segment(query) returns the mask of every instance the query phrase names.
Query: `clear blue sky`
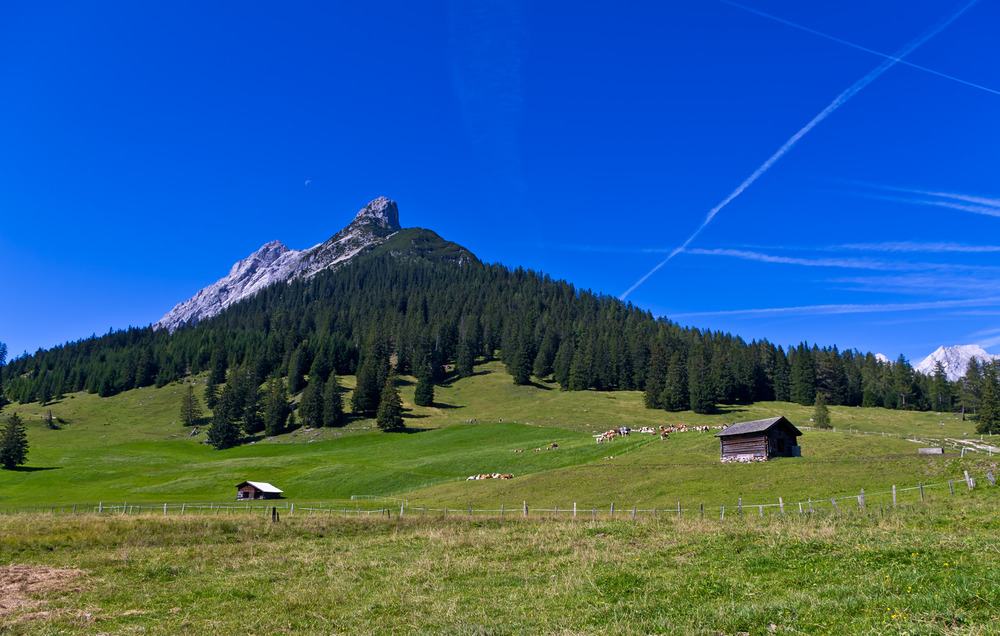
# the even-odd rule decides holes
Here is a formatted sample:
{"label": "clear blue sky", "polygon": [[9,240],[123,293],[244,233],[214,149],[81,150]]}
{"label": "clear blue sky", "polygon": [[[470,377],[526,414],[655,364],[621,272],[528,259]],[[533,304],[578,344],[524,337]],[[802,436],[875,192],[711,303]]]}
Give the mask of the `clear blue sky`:
{"label": "clear blue sky", "polygon": [[[919,360],[940,345],[979,343],[992,352],[1000,351],[1000,182],[997,177],[1000,136],[1000,6],[981,0],[927,40],[921,40],[969,2],[747,1],[747,6],[785,22],[716,0],[624,3],[538,2],[34,2],[0,4],[0,251],[3,261],[0,337],[13,355],[121,328],[148,325],[270,239],[299,250],[323,241],[347,224],[364,204],[381,194],[398,201],[402,225],[426,227],[467,247],[485,261],[530,267],[590,289],[618,296],[678,322],[786,344],[808,341]],[[708,215],[838,97],[865,77],[871,80],[813,127],[694,236]],[[916,42],[904,61],[871,75],[886,59],[859,47],[891,55]],[[637,282],[687,241],[685,248],[635,288]]]}

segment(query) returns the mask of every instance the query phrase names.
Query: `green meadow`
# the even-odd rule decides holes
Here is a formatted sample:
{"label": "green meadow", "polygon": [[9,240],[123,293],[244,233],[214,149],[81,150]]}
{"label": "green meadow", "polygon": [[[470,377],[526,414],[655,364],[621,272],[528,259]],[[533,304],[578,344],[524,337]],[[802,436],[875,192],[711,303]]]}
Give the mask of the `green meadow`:
{"label": "green meadow", "polygon": [[[812,409],[787,402],[720,407],[718,414],[707,416],[644,409],[640,392],[565,392],[544,384],[515,387],[498,362],[481,366],[476,376],[437,387],[434,407],[412,406],[413,379],[402,380],[407,433],[385,434],[370,420],[356,420],[339,429],[301,429],[220,452],[204,443],[206,425],[188,430],[177,421],[183,384],[137,390],[106,398],[78,392],[40,409],[37,404],[7,406],[4,413],[19,412],[28,424],[30,447],[28,464],[18,471],[0,471],[0,507],[175,502],[229,503],[234,499],[235,484],[248,479],[273,483],[286,492],[284,504],[334,505],[357,495],[403,498],[412,506],[488,509],[507,507],[571,508],[574,503],[585,508],[665,508],[734,505],[741,499],[749,505],[818,500],[875,492],[960,478],[965,470],[982,472],[995,463],[988,453],[919,456],[916,449],[926,444],[905,439],[909,435],[935,444],[943,440],[970,441],[974,425],[950,414],[831,407],[833,431],[806,431],[801,439],[803,457],[756,464],[720,464],[717,431],[673,433],[667,441],[639,433],[598,445],[592,436],[619,426],[719,425],[783,414],[799,427],[808,427]],[[467,481],[467,476],[484,473],[514,474],[514,479]],[[49,430],[42,419],[49,408],[61,428]]]}
{"label": "green meadow", "polygon": [[[918,455],[920,446],[939,443],[991,446],[955,415],[831,407],[835,431],[805,431],[801,457],[751,464],[720,464],[717,431],[674,433],[666,441],[640,434],[598,445],[593,435],[620,426],[719,425],[780,415],[807,428],[812,409],[781,402],[723,407],[712,416],[646,410],[640,393],[563,392],[544,384],[516,388],[498,363],[482,365],[476,376],[437,387],[434,407],[412,406],[413,378],[402,381],[407,432],[382,434],[371,420],[356,420],[339,429],[301,429],[220,452],[204,443],[205,426],[195,434],[177,422],[183,383],[107,397],[74,393],[49,406],[9,405],[27,420],[30,462],[20,470],[0,472],[0,568],[0,634],[120,634],[144,632],[206,634],[338,633],[551,634],[983,634],[994,633],[1000,574],[997,547],[999,489],[988,484],[985,471],[1000,472],[991,452]],[[235,484],[247,479],[271,482],[286,492],[275,524],[260,501],[252,511],[235,501]],[[513,479],[467,481],[468,475],[511,472]],[[42,419],[49,408],[61,428],[49,430]],[[979,482],[973,491],[962,481],[966,470]],[[856,498],[865,489],[865,508]]]}

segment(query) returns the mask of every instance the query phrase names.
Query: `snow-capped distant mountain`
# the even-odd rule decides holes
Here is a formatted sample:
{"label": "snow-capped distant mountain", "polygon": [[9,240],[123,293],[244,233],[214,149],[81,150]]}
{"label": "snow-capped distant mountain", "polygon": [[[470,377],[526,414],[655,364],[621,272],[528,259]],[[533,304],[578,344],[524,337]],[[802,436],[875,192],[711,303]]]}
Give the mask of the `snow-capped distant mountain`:
{"label": "snow-capped distant mountain", "polygon": [[881,353],[876,353],[874,357],[880,362],[885,363],[889,363],[890,361],[888,357]]}
{"label": "snow-capped distant mountain", "polygon": [[933,375],[936,363],[940,361],[943,365],[948,380],[956,381],[965,376],[969,360],[974,357],[982,361],[996,360],[1000,359],[1000,355],[989,354],[978,345],[959,345],[948,347],[941,346],[916,366],[914,370],[925,375]]}
{"label": "snow-capped distant mountain", "polygon": [[360,210],[351,224],[326,241],[306,250],[292,250],[278,241],[267,243],[247,258],[236,263],[227,276],[201,290],[193,297],[177,305],[155,324],[153,328],[164,328],[172,332],[181,325],[197,322],[218,314],[229,306],[253,295],[273,283],[301,277],[310,277],[323,270],[338,266],[380,245],[400,229],[396,202],[380,196]]}

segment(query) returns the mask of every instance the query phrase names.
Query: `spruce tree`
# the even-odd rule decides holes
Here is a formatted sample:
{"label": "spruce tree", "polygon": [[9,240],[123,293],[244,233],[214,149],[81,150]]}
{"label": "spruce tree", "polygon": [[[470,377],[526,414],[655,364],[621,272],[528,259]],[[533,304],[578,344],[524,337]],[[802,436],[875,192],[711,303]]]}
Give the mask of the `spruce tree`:
{"label": "spruce tree", "polygon": [[378,383],[378,370],[376,358],[367,355],[356,375],[356,386],[351,398],[351,412],[357,415],[371,415],[377,411],[381,387]]}
{"label": "spruce tree", "polygon": [[180,413],[180,417],[181,421],[184,426],[193,426],[199,423],[203,414],[201,404],[195,393],[193,384],[189,383],[186,391],[182,398]]}
{"label": "spruce tree", "polygon": [[417,380],[414,395],[414,403],[419,406],[432,406],[434,401],[434,387],[431,374],[428,370],[421,370]]}
{"label": "spruce tree", "polygon": [[980,385],[980,406],[977,419],[976,433],[1000,433],[1000,361],[985,362],[981,365],[982,379]]}
{"label": "spruce tree", "polygon": [[376,422],[377,426],[384,431],[398,431],[404,429],[404,422],[402,418],[402,402],[398,391],[395,386],[395,373],[390,371],[382,390],[380,402],[377,413]]}
{"label": "spruce tree", "polygon": [[318,377],[311,380],[303,393],[301,402],[299,406],[299,416],[302,422],[303,426],[316,428],[323,426],[323,402],[324,382]]}
{"label": "spruce tree", "polygon": [[9,417],[5,426],[0,432],[0,466],[9,470],[26,462],[29,445],[24,424],[16,412]]}
{"label": "spruce tree", "polygon": [[222,398],[221,397],[219,406],[224,408],[217,409],[213,416],[211,425],[208,430],[207,437],[207,442],[218,450],[222,450],[234,447],[239,443],[241,435],[241,430],[239,425],[231,417],[230,409],[224,407]]}
{"label": "spruce tree", "polygon": [[668,362],[662,341],[658,339],[654,344],[651,352],[646,373],[646,381],[644,395],[644,404],[647,409],[656,409],[664,407],[664,390],[668,366]]}
{"label": "spruce tree", "polygon": [[335,373],[331,373],[326,385],[323,398],[323,425],[327,427],[337,427],[342,426],[345,422],[345,418],[341,388],[337,377]]}
{"label": "spruce tree", "polygon": [[272,379],[269,383],[264,413],[265,435],[272,437],[283,433],[291,410],[288,400],[287,391],[281,379]]}
{"label": "spruce tree", "polygon": [[831,423],[829,411],[824,394],[821,392],[817,392],[813,401],[814,407],[813,422],[818,428],[827,429],[831,428]]}
{"label": "spruce tree", "polygon": [[671,357],[663,390],[662,401],[663,407],[668,411],[676,412],[686,410],[690,404],[688,393],[687,370],[680,352],[675,352]]}

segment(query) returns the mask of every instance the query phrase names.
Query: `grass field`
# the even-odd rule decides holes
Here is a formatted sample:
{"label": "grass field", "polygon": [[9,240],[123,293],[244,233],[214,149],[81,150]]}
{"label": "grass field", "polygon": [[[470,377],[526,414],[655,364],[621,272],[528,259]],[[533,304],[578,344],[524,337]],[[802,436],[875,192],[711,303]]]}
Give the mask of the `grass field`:
{"label": "grass field", "polygon": [[[0,472],[0,513],[0,542],[0,634],[225,633],[668,634],[806,633],[994,634],[1000,569],[996,545],[1000,491],[983,477],[1000,459],[987,453],[917,456],[919,444],[904,437],[971,442],[973,425],[948,414],[831,407],[834,432],[807,431],[800,440],[804,456],[755,464],[721,464],[713,433],[673,433],[667,441],[639,434],[598,446],[591,435],[617,426],[712,425],[784,415],[801,428],[809,425],[811,409],[782,402],[729,407],[712,416],[646,410],[640,393],[563,392],[546,385],[514,387],[500,364],[491,363],[473,377],[437,387],[435,407],[412,406],[413,379],[403,379],[408,432],[385,435],[364,419],[340,429],[301,430],[220,452],[176,422],[183,385],[138,390],[110,398],[75,393],[48,407],[8,405],[26,419],[31,447],[26,468]],[[208,506],[234,506],[234,485],[246,479],[268,481],[285,490],[282,521]],[[340,516],[330,511],[390,505],[381,500],[348,501],[352,495],[392,496],[393,516]],[[101,502],[105,514],[58,514],[67,506]],[[142,514],[107,514],[108,505],[143,504]],[[514,473],[512,480],[465,481],[470,474]],[[164,517],[162,503],[203,502],[181,517],[177,505]],[[888,489],[928,485],[923,504],[917,490],[900,490],[896,509]],[[50,431],[41,419],[49,407],[63,428]],[[972,492],[960,481],[966,469],[980,481]],[[798,502],[814,501],[815,514],[798,514]],[[57,514],[26,514],[22,511],[50,506]],[[864,488],[868,501],[863,511],[854,497]],[[526,519],[519,513],[525,501],[533,510]],[[836,512],[829,498],[843,497]],[[309,514],[318,505],[328,514]]]}
{"label": "grass field", "polygon": [[127,634],[131,633],[238,634],[313,633],[546,634],[993,634],[1000,600],[1000,563],[996,551],[998,488],[932,494],[927,503],[826,514],[716,519],[600,520],[419,518],[355,519],[297,516],[273,523],[262,517],[43,515],[0,515],[0,562],[18,566],[0,566],[0,634]]}
{"label": "grass field", "polygon": [[[711,417],[644,409],[640,392],[565,392],[543,385],[515,387],[498,362],[480,366],[476,376],[437,388],[435,407],[412,406],[413,379],[404,380],[402,391],[407,410],[408,433],[383,434],[368,420],[353,421],[343,429],[302,430],[221,452],[204,444],[204,426],[196,437],[176,421],[183,385],[142,389],[107,398],[78,393],[41,409],[36,404],[8,406],[5,412],[20,412],[27,422],[31,446],[28,465],[20,471],[0,471],[0,509],[21,504],[56,505],[107,502],[229,502],[236,483],[248,479],[275,483],[291,502],[338,502],[356,495],[392,495],[430,506],[514,507],[528,500],[532,506],[655,507],[734,505],[739,498],[750,504],[825,498],[926,482],[995,466],[993,458],[982,454],[959,459],[956,454],[918,458],[914,442],[890,436],[847,434],[845,429],[963,440],[973,425],[947,414],[832,407],[832,421],[838,432],[807,431],[801,439],[804,457],[751,465],[723,465],[718,462],[718,440],[710,433],[677,433],[664,442],[636,434],[609,444],[595,445],[592,435],[620,425],[719,424],[783,414],[798,426],[808,426],[811,409],[786,402],[727,407]],[[514,480],[464,481],[469,474],[514,473]],[[47,430],[42,419],[49,408],[61,424],[61,430]],[[557,442],[558,450],[533,451]]]}

